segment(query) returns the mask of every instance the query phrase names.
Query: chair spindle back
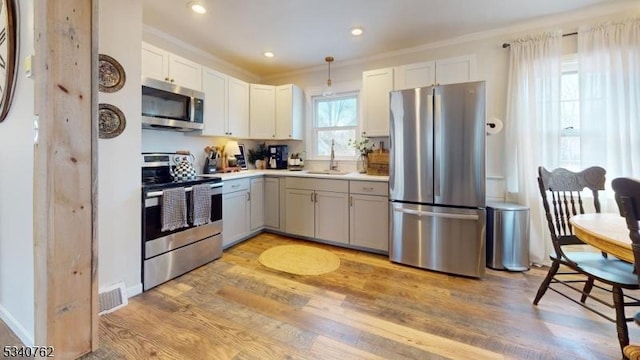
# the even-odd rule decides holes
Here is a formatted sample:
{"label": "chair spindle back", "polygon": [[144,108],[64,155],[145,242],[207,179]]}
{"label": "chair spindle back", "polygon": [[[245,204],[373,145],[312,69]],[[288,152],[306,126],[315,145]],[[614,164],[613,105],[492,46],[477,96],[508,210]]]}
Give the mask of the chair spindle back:
{"label": "chair spindle back", "polygon": [[582,244],[582,242],[574,236],[569,220],[572,216],[585,213],[585,205],[581,193],[585,188],[592,191],[594,211],[599,213],[601,209],[597,192],[604,189],[606,170],[600,167],[590,167],[579,172],[573,172],[563,168],[559,168],[549,171],[543,167],[538,167],[538,182],[545,212],[554,247],[558,256],[562,256],[563,252],[559,246],[571,244]]}
{"label": "chair spindle back", "polygon": [[625,217],[628,230],[629,230],[629,236],[632,242],[632,248],[634,256],[634,261],[635,269],[640,281],[640,228],[638,222],[640,219],[640,181],[629,178],[617,178],[612,181],[612,186],[621,216]]}

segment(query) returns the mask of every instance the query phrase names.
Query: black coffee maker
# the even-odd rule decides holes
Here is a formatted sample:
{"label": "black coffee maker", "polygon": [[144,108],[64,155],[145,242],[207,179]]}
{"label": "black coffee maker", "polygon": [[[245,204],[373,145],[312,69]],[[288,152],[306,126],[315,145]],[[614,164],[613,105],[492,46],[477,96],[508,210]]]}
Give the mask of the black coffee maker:
{"label": "black coffee maker", "polygon": [[288,153],[288,149],[287,145],[269,145],[268,150],[267,167],[270,169],[287,169]]}

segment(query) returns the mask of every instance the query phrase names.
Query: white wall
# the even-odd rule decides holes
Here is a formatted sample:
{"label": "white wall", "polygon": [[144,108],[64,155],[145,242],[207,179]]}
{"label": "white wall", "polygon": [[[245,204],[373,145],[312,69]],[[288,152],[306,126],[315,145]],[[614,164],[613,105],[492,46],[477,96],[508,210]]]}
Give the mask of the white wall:
{"label": "white wall", "polygon": [[34,81],[25,77],[23,65],[25,56],[34,53],[33,24],[33,1],[20,2],[18,14],[20,53],[17,60],[19,66],[14,98],[9,115],[0,125],[0,183],[0,317],[26,345],[34,345],[34,266],[33,243],[33,163]]}
{"label": "white wall", "polygon": [[98,140],[98,266],[99,289],[124,280],[130,297],[141,292],[141,233],[140,192],[141,96],[140,90],[141,62],[142,6],[140,0],[100,0],[99,5],[99,52],[115,58],[125,70],[126,80],[124,87],[115,93],[99,93],[99,103],[106,103],[114,105],[121,109],[126,118],[126,127],[122,134],[114,138]]}

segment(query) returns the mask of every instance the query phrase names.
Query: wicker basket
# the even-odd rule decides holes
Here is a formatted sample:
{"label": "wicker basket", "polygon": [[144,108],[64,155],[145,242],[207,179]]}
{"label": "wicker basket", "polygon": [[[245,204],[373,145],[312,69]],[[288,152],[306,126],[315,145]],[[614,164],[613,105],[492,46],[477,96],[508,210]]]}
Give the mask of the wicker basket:
{"label": "wicker basket", "polygon": [[373,152],[368,154],[367,173],[369,175],[380,175],[389,176],[389,152]]}

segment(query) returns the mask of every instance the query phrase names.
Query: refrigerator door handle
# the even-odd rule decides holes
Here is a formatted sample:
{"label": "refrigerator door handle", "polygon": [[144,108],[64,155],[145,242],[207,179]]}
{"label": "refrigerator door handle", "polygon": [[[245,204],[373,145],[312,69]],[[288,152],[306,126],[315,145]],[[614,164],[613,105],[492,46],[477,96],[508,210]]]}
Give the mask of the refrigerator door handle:
{"label": "refrigerator door handle", "polygon": [[441,170],[440,166],[441,162],[442,140],[440,132],[441,122],[441,116],[442,118],[441,110],[442,102],[441,95],[437,94],[437,88],[433,89],[436,93],[434,96],[434,108],[433,112],[434,116],[434,174],[434,196],[436,197],[440,196],[440,182]]}
{"label": "refrigerator door handle", "polygon": [[447,213],[441,213],[425,211],[421,211],[396,207],[393,211],[398,211],[404,213],[419,216],[426,216],[444,218],[456,219],[469,220],[477,220],[479,219],[478,215],[457,214]]}

